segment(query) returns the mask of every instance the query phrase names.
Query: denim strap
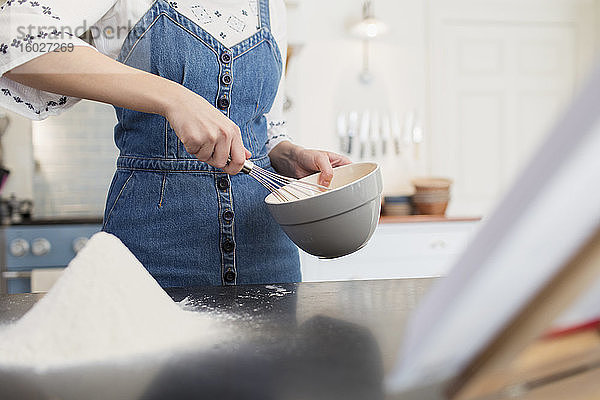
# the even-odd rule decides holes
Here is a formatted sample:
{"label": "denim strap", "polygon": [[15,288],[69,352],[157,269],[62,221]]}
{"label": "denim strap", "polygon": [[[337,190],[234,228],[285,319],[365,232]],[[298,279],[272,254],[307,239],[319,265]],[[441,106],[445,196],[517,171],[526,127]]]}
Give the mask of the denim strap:
{"label": "denim strap", "polygon": [[270,21],[269,4],[269,0],[259,0],[260,5],[259,10],[260,22],[261,28],[266,28],[270,29]]}

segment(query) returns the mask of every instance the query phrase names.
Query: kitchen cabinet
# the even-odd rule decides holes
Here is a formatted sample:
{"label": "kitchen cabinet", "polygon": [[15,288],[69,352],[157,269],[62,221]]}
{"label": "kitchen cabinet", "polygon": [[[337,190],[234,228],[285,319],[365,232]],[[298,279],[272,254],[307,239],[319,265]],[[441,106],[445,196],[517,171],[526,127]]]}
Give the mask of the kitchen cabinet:
{"label": "kitchen cabinet", "polygon": [[458,255],[465,248],[479,223],[475,220],[468,221],[387,223],[380,224],[368,244],[362,249],[350,255],[332,260],[320,259],[303,252],[301,254],[303,281],[322,281],[378,279],[430,277],[445,275]]}
{"label": "kitchen cabinet", "polygon": [[430,107],[429,114],[429,168],[432,174],[450,175],[455,181],[449,214],[486,215],[508,187],[543,139],[548,130],[583,82],[594,60],[598,38],[596,18],[599,2],[591,0],[516,1],[512,0],[431,0],[429,10]]}

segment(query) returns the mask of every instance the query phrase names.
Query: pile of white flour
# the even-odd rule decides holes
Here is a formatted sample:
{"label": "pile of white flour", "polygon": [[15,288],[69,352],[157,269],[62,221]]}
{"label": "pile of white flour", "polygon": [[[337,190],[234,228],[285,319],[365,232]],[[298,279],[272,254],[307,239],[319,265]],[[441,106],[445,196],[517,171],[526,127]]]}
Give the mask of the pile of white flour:
{"label": "pile of white flour", "polygon": [[40,370],[56,367],[65,367],[83,363],[128,360],[136,356],[158,353],[169,354],[179,350],[215,343],[224,330],[220,322],[208,315],[183,310],[169,297],[135,257],[116,237],[106,233],[98,233],[91,238],[88,243],[71,262],[55,285],[31,310],[15,323],[0,328],[0,367],[28,367]]}

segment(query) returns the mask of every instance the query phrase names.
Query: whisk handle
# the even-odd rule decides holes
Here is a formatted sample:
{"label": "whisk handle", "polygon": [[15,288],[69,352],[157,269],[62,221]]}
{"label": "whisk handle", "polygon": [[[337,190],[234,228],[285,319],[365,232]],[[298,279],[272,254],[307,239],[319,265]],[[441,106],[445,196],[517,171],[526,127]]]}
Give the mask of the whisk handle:
{"label": "whisk handle", "polygon": [[250,174],[250,173],[254,167],[254,162],[253,164],[250,160],[246,160],[241,170],[241,172],[246,174]]}
{"label": "whisk handle", "polygon": [[[241,170],[240,173],[250,174],[255,165],[249,160],[245,160],[245,161]],[[228,158],[227,165],[231,162],[231,158]]]}

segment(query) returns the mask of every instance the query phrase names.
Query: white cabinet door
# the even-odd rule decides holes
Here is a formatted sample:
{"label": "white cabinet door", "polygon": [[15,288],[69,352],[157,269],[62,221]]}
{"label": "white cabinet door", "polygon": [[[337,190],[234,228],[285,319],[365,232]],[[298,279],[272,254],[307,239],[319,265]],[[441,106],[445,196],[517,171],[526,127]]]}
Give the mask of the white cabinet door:
{"label": "white cabinet door", "polygon": [[317,281],[404,278],[427,277],[445,275],[458,254],[462,251],[468,242],[477,223],[473,222],[445,222],[441,223],[393,223],[379,225],[370,242],[362,249],[351,255],[331,260],[318,259],[305,253],[301,253],[303,281]]}
{"label": "white cabinet door", "polygon": [[546,131],[571,97],[590,65],[595,43],[593,31],[595,2],[590,0],[503,1],[481,0],[458,1],[432,0],[430,9],[431,31],[431,53],[430,168],[432,173],[450,175],[455,181],[449,212],[453,214],[482,215],[487,213],[543,138]]}

